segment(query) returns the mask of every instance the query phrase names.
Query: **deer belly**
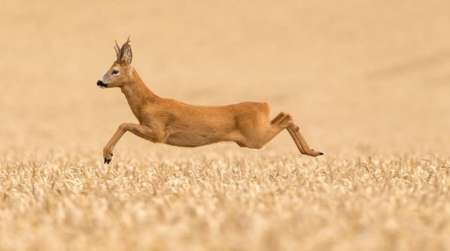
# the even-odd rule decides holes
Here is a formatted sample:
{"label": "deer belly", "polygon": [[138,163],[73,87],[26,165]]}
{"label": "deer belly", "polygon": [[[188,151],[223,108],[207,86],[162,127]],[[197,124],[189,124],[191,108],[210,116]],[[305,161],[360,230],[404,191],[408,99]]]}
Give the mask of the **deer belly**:
{"label": "deer belly", "polygon": [[175,132],[170,134],[167,138],[165,143],[171,145],[177,146],[192,147],[200,146],[209,144],[214,143],[219,141],[217,136],[206,133],[196,132]]}

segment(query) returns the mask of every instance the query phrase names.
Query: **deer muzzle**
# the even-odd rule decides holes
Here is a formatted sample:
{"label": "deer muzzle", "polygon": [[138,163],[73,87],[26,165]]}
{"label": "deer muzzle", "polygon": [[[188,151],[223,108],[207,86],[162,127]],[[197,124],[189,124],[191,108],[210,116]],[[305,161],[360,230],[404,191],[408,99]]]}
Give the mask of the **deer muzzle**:
{"label": "deer muzzle", "polygon": [[104,88],[108,87],[108,85],[102,81],[100,80],[97,81],[97,86],[102,87],[100,88]]}

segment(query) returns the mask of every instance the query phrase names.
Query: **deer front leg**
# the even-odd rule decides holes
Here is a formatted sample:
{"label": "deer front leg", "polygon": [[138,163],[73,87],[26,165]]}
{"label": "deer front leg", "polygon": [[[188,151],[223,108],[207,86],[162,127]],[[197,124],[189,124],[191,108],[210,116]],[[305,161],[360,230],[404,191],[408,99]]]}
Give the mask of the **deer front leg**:
{"label": "deer front leg", "polygon": [[111,161],[113,154],[113,150],[115,146],[120,139],[125,133],[125,132],[129,131],[136,135],[145,139],[150,140],[154,142],[158,141],[157,134],[150,127],[142,125],[130,123],[122,123],[112,137],[106,145],[103,150],[104,163],[109,164]]}

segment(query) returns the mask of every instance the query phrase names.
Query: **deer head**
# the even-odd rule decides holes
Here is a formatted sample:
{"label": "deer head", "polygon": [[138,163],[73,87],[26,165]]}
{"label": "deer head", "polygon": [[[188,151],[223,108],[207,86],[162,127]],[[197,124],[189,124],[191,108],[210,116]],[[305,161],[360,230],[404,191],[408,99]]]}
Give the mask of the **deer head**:
{"label": "deer head", "polygon": [[117,57],[115,61],[109,69],[104,75],[102,79],[97,81],[97,86],[103,88],[118,87],[122,87],[132,82],[132,73],[133,67],[131,66],[132,58],[132,52],[130,44],[130,40],[129,37],[126,41],[120,48],[116,41],[114,49]]}

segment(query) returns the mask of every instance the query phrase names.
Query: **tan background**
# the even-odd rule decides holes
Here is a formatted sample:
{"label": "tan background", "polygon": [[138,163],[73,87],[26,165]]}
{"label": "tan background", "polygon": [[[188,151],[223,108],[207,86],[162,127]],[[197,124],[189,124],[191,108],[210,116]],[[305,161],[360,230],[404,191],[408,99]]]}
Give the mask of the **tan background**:
{"label": "tan background", "polygon": [[[134,56],[134,64],[149,87],[161,96],[171,97],[195,104],[225,104],[246,100],[267,101],[271,103],[273,112],[288,111],[299,121],[306,136],[314,146],[330,154],[363,149],[379,152],[420,150],[448,152],[450,139],[450,24],[449,5],[447,1],[359,1],[352,1],[152,1],[141,2],[109,1],[96,1],[86,4],[81,1],[3,1],[0,18],[2,55],[0,59],[0,71],[2,91],[0,95],[0,139],[3,145],[33,145],[47,148],[71,146],[101,147],[120,122],[135,121],[120,90],[100,90],[94,85],[114,60],[113,41],[122,41],[131,34]],[[286,134],[274,141],[268,148],[295,150]],[[142,141],[127,135],[121,146]]]}

